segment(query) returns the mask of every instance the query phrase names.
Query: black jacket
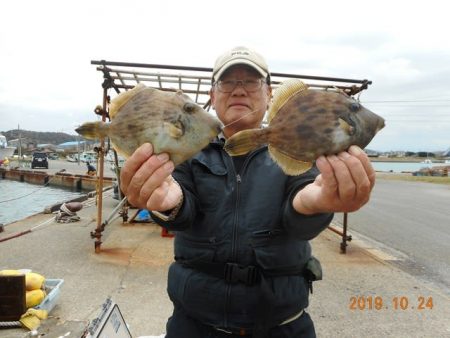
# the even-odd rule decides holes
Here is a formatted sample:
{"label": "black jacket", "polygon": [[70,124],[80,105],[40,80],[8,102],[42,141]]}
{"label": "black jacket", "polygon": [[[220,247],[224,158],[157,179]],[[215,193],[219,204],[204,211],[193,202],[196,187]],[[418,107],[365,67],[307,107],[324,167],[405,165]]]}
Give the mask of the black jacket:
{"label": "black jacket", "polygon": [[[175,259],[180,261],[196,259],[209,262],[234,262],[245,266],[253,265],[270,270],[304,265],[311,255],[311,249],[308,241],[316,236],[327,227],[332,218],[333,214],[321,214],[310,216],[298,214],[292,207],[292,200],[298,190],[313,181],[318,172],[313,169],[299,176],[286,176],[270,157],[266,146],[254,151],[248,155],[238,174],[231,159],[222,149],[223,144],[217,140],[191,159],[177,166],[173,175],[183,188],[184,202],[176,219],[166,223],[154,217],[155,221],[175,232]],[[175,305],[182,306],[189,315],[211,325],[221,327],[252,327],[255,320],[259,297],[259,285],[248,286],[242,283],[227,284],[224,280],[174,262],[169,269],[168,282],[168,294]],[[291,276],[269,277],[269,283],[275,296],[273,307],[276,321],[280,322],[297,313],[308,305],[308,288],[302,275]]]}

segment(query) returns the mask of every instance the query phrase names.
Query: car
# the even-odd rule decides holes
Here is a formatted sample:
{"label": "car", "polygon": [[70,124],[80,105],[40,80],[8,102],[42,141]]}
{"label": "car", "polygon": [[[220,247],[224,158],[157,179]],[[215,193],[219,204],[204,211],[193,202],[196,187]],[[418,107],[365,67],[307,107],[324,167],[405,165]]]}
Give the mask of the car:
{"label": "car", "polygon": [[52,153],[54,154],[49,154],[48,157],[50,160],[58,160],[59,158],[58,154],[56,154]]}
{"label": "car", "polygon": [[48,157],[47,153],[43,152],[35,152],[32,154],[32,158],[31,167],[33,169],[39,167],[48,169]]}

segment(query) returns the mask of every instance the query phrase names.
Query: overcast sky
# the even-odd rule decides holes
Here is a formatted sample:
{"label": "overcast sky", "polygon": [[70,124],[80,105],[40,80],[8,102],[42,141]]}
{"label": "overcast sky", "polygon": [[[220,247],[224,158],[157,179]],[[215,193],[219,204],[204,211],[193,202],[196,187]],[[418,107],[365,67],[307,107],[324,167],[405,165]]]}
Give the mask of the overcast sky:
{"label": "overcast sky", "polygon": [[378,150],[440,151],[450,148],[450,7],[445,0],[411,1],[376,0],[370,1],[283,1],[246,1],[242,0],[208,1],[165,0],[161,1],[82,1],[16,0],[1,3],[2,18],[0,22],[0,132],[18,128],[37,131],[61,131],[75,135],[74,128],[83,122],[97,119],[92,109],[102,101],[102,76],[89,61],[99,60],[211,67],[219,54],[234,46],[245,45],[258,51],[265,56],[272,72],[290,73],[372,80],[373,84],[359,98],[365,106],[386,119],[386,126],[367,148]]}

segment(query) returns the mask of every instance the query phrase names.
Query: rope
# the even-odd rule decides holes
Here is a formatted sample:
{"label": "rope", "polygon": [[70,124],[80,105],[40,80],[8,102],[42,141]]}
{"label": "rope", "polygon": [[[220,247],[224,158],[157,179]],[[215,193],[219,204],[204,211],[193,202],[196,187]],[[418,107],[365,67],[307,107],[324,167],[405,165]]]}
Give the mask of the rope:
{"label": "rope", "polygon": [[[44,184],[44,185],[29,193],[21,196],[6,200],[4,200],[0,201],[0,203],[4,203],[14,201],[20,199],[24,197],[26,197],[48,186],[49,184],[55,176],[54,176],[49,180]],[[56,173],[60,173],[66,170],[64,169],[61,170]]]}
{"label": "rope", "polygon": [[224,129],[237,122],[249,115],[250,115],[256,112],[258,110],[255,110],[251,111],[245,114],[239,118],[235,120],[224,126],[223,127],[222,129]]}
{"label": "rope", "polygon": [[0,201],[0,203],[4,203],[14,201],[30,195],[47,186],[49,182],[48,182],[46,183],[42,186],[43,187],[38,188],[30,193],[17,197],[11,199],[5,200]]}
{"label": "rope", "polygon": [[61,223],[67,223],[79,221],[81,219],[80,217],[76,215],[76,213],[71,211],[67,208],[66,203],[63,203],[60,207],[60,209],[55,217],[56,222]]}
{"label": "rope", "polygon": [[29,229],[6,237],[0,238],[0,242],[3,242],[14,238],[19,237],[26,234],[31,232],[40,227],[48,223],[53,220],[53,217]]}
{"label": "rope", "polygon": [[22,326],[20,322],[21,321],[7,321],[1,322],[0,320],[0,328],[16,327],[20,327]]}
{"label": "rope", "polygon": [[[58,215],[54,217],[53,217],[27,230],[11,235],[6,237],[0,238],[0,242],[2,242],[15,238],[22,236],[26,234],[30,233],[40,227],[50,222],[55,219],[58,223],[57,217],[58,217]],[[94,198],[89,199],[84,202],[82,202],[84,208],[85,207],[90,207],[94,205],[96,200],[97,196]],[[60,208],[64,207],[63,208],[63,212],[67,211],[72,214],[75,214],[71,216],[68,217],[75,217],[79,218],[77,220],[81,219],[74,213],[67,209],[67,208],[64,203]],[[112,191],[104,191],[106,192],[102,195],[105,197],[112,195]],[[64,223],[72,222],[71,221],[73,220],[69,220],[69,221]]]}

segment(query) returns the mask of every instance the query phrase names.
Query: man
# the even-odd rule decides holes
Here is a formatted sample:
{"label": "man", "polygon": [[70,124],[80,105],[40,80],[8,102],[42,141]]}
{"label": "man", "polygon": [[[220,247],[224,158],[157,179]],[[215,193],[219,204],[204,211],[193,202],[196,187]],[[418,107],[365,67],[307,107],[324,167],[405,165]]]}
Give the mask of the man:
{"label": "man", "polygon": [[308,242],[328,226],[334,212],[345,212],[357,210],[368,201],[375,175],[367,156],[355,145],[346,152],[316,159],[316,167],[299,176],[286,176],[270,157],[265,146],[244,156],[230,157],[223,149],[224,140],[241,130],[260,127],[271,97],[269,70],[262,56],[244,47],[237,47],[218,58],[214,67],[210,94],[212,106],[225,127],[222,135],[194,157],[175,168],[167,154],[153,154],[151,144],[143,144],[127,161],[121,172],[122,188],[132,205],[153,210],[154,221],[175,232],[175,262],[170,266],[168,280],[168,294],[174,305],[174,312],[167,325],[167,338],[235,337],[240,336],[265,337],[315,337],[314,326],[305,309],[308,305],[308,291],[311,280],[304,267],[311,261],[311,249]]}
{"label": "man", "polygon": [[96,169],[92,164],[91,165],[89,161],[86,162],[87,168],[87,175],[91,176],[95,176],[96,174]]}

